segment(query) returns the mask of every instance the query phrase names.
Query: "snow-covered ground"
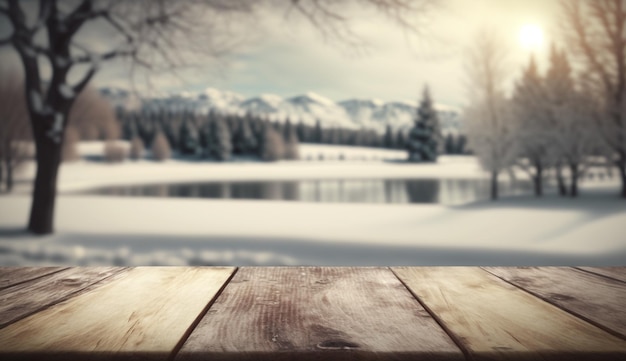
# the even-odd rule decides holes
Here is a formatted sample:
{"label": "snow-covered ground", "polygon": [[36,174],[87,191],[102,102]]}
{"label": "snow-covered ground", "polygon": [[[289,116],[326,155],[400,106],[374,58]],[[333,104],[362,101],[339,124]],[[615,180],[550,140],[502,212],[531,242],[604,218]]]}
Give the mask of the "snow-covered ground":
{"label": "snow-covered ground", "polygon": [[[77,191],[108,185],[155,184],[155,183],[205,181],[254,180],[340,179],[405,178],[485,178],[473,157],[440,157],[437,164],[416,165],[398,162],[406,159],[406,151],[344,146],[312,145],[301,145],[302,161],[283,161],[272,163],[251,161],[225,162],[170,160],[163,162],[155,162],[150,160],[128,161],[117,164],[109,164],[98,162],[80,161],[63,165],[60,174],[58,189],[61,193]],[[34,177],[35,168],[33,164],[27,164],[18,176],[17,193],[29,193],[31,185],[29,181]],[[102,155],[103,146],[102,142],[87,142],[80,145],[80,155],[85,156]],[[342,154],[345,160],[339,160]]]}
{"label": "snow-covered ground", "polygon": [[[34,237],[23,232],[30,204],[26,182],[15,194],[0,196],[0,265],[35,265],[52,264],[85,265],[105,264],[134,265],[228,264],[237,265],[606,265],[626,265],[626,202],[618,197],[617,179],[583,182],[580,199],[564,199],[551,195],[539,200],[531,196],[504,199],[495,203],[487,201],[453,207],[437,205],[409,205],[327,204],[298,202],[121,197],[74,195],[73,191],[106,185],[203,180],[371,178],[418,178],[422,177],[477,178],[485,177],[472,157],[442,157],[436,165],[419,165],[374,161],[311,161],[267,163],[221,163],[173,161],[158,163],[146,161],[110,165],[86,162],[64,165],[61,171],[56,218],[56,233],[50,236]],[[21,177],[22,181],[32,178],[32,168],[26,167]],[[313,145],[312,153],[337,150]]]}

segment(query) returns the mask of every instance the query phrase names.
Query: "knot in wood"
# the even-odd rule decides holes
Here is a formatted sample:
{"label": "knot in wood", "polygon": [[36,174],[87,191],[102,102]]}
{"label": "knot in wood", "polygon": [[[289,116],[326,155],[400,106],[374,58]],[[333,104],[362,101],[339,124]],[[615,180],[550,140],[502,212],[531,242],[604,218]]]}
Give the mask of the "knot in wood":
{"label": "knot in wood", "polygon": [[327,340],[321,342],[317,344],[317,348],[322,349],[334,350],[345,349],[352,349],[360,347],[357,344],[343,340]]}

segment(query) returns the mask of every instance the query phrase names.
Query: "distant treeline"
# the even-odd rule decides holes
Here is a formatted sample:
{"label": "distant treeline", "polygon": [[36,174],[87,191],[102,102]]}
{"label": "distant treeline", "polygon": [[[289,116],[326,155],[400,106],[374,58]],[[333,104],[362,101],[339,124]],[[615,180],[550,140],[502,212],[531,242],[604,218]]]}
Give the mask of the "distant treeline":
{"label": "distant treeline", "polygon": [[[402,130],[395,131],[388,125],[383,135],[371,129],[351,129],[338,127],[324,128],[319,120],[313,125],[308,125],[301,122],[294,123],[288,118],[283,122],[272,122],[259,116],[248,113],[243,115],[227,114],[211,111],[207,114],[195,114],[191,112],[166,112],[125,112],[120,110],[117,117],[121,124],[123,138],[131,141],[135,138],[139,138],[145,147],[151,149],[160,133],[167,141],[167,147],[183,156],[194,156],[228,161],[232,155],[241,156],[255,156],[266,160],[287,159],[298,159],[298,143],[307,143],[369,147],[407,150],[407,133]],[[455,136],[448,133],[441,151],[447,154],[466,154],[466,139],[464,135]]]}

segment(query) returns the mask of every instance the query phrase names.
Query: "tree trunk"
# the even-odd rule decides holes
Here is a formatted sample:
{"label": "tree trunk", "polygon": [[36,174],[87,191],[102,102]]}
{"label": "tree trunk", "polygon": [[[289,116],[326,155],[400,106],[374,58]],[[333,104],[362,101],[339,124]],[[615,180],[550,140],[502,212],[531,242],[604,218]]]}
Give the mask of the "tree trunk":
{"label": "tree trunk", "polygon": [[36,157],[37,169],[34,187],[28,230],[37,234],[48,234],[53,232],[53,221],[56,193],[57,178],[61,157],[62,142],[55,142],[42,132],[34,130],[34,135],[36,139],[37,153]]}
{"label": "tree trunk", "polygon": [[571,177],[570,192],[570,196],[573,197],[577,197],[578,195],[578,187],[577,187],[579,175],[578,168],[575,164],[571,164],[570,167]]}
{"label": "tree trunk", "polygon": [[533,178],[535,195],[537,197],[542,197],[543,193],[542,185],[543,175],[543,170],[541,165],[537,165],[536,168],[536,174]]}
{"label": "tree trunk", "polygon": [[498,172],[494,171],[492,171],[491,176],[491,200],[497,200],[498,198]]}
{"label": "tree trunk", "polygon": [[9,157],[6,161],[6,178],[5,182],[6,186],[6,192],[8,193],[12,191],[13,185],[13,169],[12,162],[10,158]]}
{"label": "tree trunk", "polygon": [[562,173],[562,168],[561,164],[557,164],[556,167],[556,175],[558,184],[559,194],[561,196],[567,196],[567,189],[566,185],[565,180]]}
{"label": "tree trunk", "polygon": [[621,196],[622,198],[626,198],[626,165],[623,165],[619,167],[619,168],[621,179],[622,187]]}

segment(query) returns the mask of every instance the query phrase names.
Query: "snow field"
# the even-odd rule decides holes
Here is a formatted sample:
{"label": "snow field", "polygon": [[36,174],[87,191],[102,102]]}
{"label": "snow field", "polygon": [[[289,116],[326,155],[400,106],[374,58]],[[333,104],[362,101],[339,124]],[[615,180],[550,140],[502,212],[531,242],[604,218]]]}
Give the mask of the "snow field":
{"label": "snow field", "polygon": [[[19,192],[0,196],[0,265],[306,265],[564,265],[579,264],[605,266],[623,264],[626,257],[626,239],[623,235],[623,226],[626,222],[626,202],[616,197],[619,184],[617,177],[600,179],[599,175],[581,185],[581,197],[575,200],[549,195],[540,200],[529,196],[506,198],[494,203],[488,201],[454,207],[437,205],[333,204],[294,202],[202,199],[133,198],[77,195],[73,192],[106,185],[142,184],[186,181],[409,178],[485,178],[474,157],[464,156],[440,157],[436,164],[410,164],[398,162],[329,160],[330,154],[351,151],[358,157],[367,152],[373,156],[406,156],[405,152],[305,144],[300,151],[305,155],[326,152],[325,161],[241,162],[226,163],[171,160],[161,163],[147,160],[117,164],[81,161],[62,165],[56,215],[56,234],[38,238],[23,232],[30,205],[29,182],[35,173],[32,164],[26,166],[20,176]],[[102,154],[103,144],[81,143],[80,151],[83,156]]]}

